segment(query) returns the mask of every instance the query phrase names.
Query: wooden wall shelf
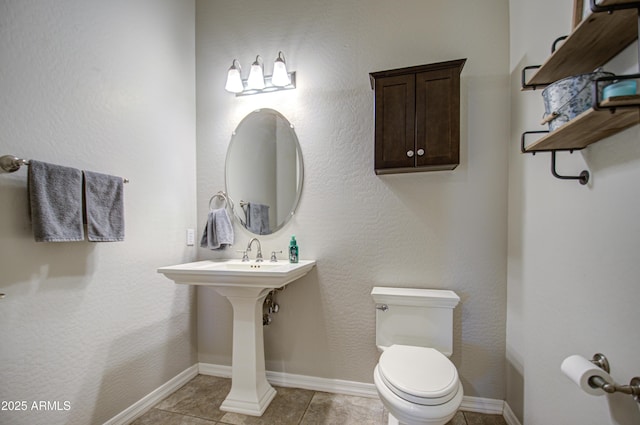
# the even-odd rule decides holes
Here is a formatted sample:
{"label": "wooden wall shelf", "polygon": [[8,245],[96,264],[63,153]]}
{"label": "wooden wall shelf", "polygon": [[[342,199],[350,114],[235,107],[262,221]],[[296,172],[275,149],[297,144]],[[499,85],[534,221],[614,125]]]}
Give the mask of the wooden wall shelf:
{"label": "wooden wall shelf", "polygon": [[[638,9],[627,9],[616,11],[612,13],[593,13],[584,19],[568,37],[534,74],[526,82],[522,89],[527,90],[544,87],[565,77],[591,72],[614,57],[638,38]],[[615,2],[609,1],[610,4]]]}
{"label": "wooden wall shelf", "polygon": [[[591,0],[591,7],[594,12],[577,25],[573,31],[542,65],[525,67],[522,72],[522,91],[545,87],[563,78],[592,72],[609,61],[637,39],[640,31],[640,0],[602,0],[598,3]],[[583,185],[587,184],[590,176],[587,170],[582,171],[579,176],[567,176],[559,175],[556,170],[556,151],[578,150],[630,127],[640,123],[640,95],[612,98],[599,102],[595,85],[593,89],[593,108],[589,109],[562,126],[551,132],[541,131],[530,131],[523,133],[521,140],[521,153],[551,152],[552,176],[561,179],[578,181]],[[548,133],[525,147],[526,135]],[[574,4],[574,23],[578,18],[582,9]],[[617,76],[618,79],[638,79],[638,74]],[[525,74],[530,69],[536,69],[535,73],[527,80]],[[602,80],[612,80],[606,77]]]}
{"label": "wooden wall shelf", "polygon": [[[640,122],[640,108],[632,109],[617,109],[614,114],[607,110],[596,111],[591,108],[561,127],[525,147],[525,153],[540,151],[581,149],[593,143],[617,133]],[[614,102],[609,102],[608,106],[614,106]]]}

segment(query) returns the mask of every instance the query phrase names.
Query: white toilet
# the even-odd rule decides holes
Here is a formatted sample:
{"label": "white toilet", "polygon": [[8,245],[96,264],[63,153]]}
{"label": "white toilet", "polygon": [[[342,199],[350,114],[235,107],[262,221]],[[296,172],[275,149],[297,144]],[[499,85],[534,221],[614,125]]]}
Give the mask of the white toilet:
{"label": "white toilet", "polygon": [[454,416],[462,401],[463,389],[456,368],[449,359],[453,346],[453,309],[461,300],[454,291],[405,288],[374,287],[371,293],[376,305],[376,344],[382,353],[374,371],[374,382],[381,400],[389,412],[389,425],[444,425]]}

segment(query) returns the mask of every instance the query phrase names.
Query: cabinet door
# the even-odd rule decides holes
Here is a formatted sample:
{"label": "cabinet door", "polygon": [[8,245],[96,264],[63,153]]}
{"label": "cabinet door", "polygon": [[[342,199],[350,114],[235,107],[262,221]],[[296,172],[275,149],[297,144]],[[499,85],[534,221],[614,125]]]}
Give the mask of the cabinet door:
{"label": "cabinet door", "polygon": [[415,166],[415,74],[410,74],[376,79],[375,84],[375,166],[376,170],[410,167]]}
{"label": "cabinet door", "polygon": [[429,167],[433,169],[453,169],[459,164],[460,106],[459,71],[456,67],[418,73],[416,77],[416,163],[417,167]]}

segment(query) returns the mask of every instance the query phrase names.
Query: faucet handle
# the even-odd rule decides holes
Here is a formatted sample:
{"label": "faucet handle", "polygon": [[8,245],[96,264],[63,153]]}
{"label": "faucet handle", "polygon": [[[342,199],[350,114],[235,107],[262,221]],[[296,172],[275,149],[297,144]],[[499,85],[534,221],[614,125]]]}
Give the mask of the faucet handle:
{"label": "faucet handle", "polygon": [[272,251],[271,256],[270,262],[277,262],[278,260],[276,254],[278,253],[282,253],[283,251],[282,250],[278,251]]}
{"label": "faucet handle", "polygon": [[249,260],[249,259],[248,255],[247,250],[236,250],[236,252],[241,253],[243,253],[242,262],[248,262]]}

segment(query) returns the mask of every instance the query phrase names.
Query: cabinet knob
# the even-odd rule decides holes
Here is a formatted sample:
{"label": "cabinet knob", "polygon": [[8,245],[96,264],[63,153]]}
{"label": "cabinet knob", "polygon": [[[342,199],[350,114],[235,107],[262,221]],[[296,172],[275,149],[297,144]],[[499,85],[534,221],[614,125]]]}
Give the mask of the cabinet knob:
{"label": "cabinet knob", "polygon": [[418,157],[419,156],[423,156],[425,152],[424,149],[421,148],[417,150]]}
{"label": "cabinet knob", "polygon": [[409,150],[408,152],[407,150],[407,157],[411,158],[412,157],[414,156],[414,152],[413,150]]}

